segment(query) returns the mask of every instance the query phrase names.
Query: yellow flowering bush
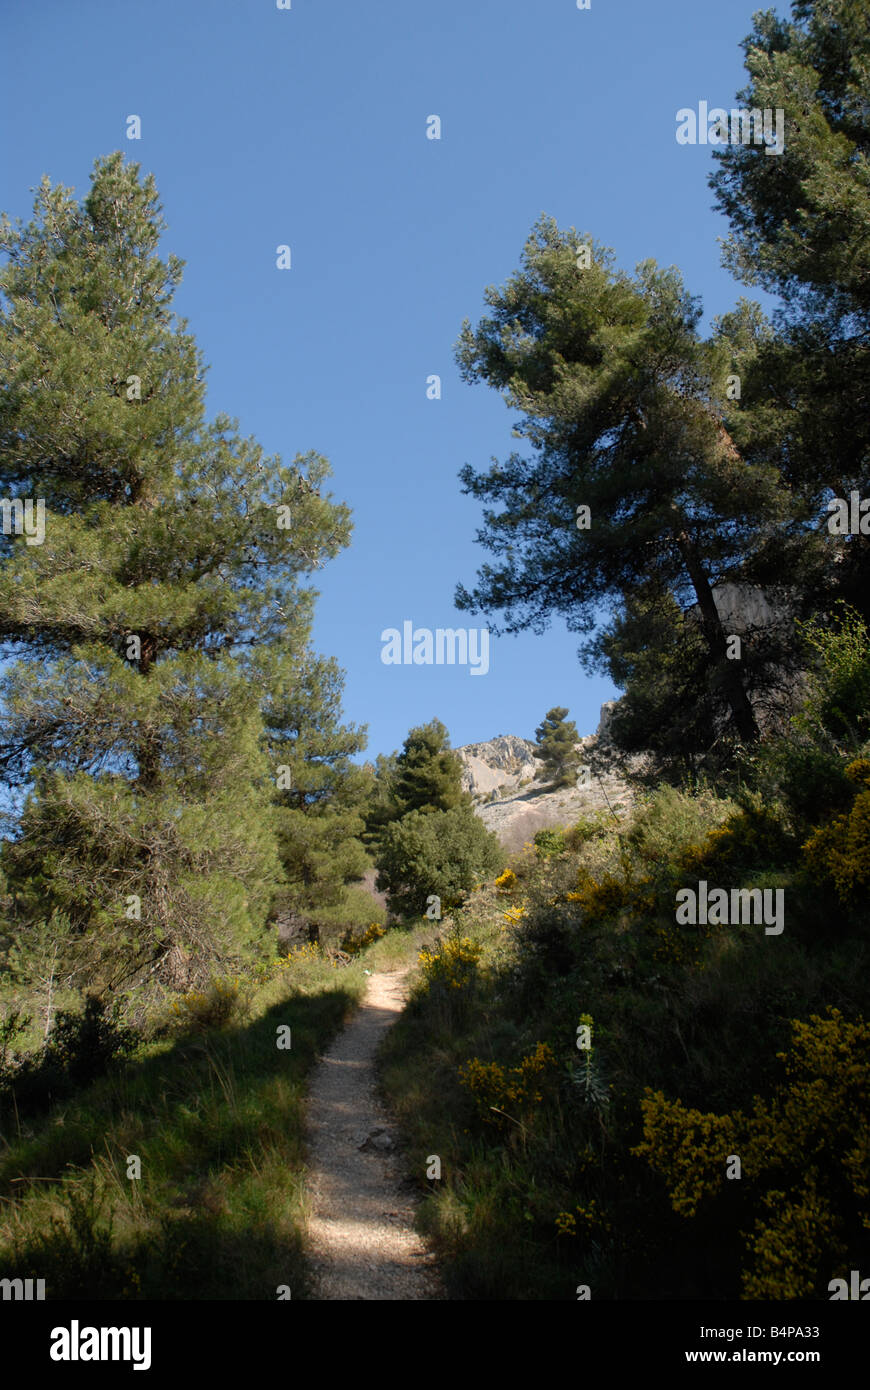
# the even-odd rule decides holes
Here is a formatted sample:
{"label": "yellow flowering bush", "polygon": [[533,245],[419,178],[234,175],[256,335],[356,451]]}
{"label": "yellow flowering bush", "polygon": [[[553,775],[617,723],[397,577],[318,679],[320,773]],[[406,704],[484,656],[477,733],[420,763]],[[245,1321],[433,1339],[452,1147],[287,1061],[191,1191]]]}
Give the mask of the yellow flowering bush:
{"label": "yellow flowering bush", "polygon": [[845,769],[845,776],[858,786],[870,787],[870,759],[864,758],[859,758],[852,761]]}
{"label": "yellow flowering bush", "polygon": [[857,785],[858,791],[850,811],[816,830],[802,848],[813,876],[832,881],[841,901],[845,903],[863,896],[870,885],[870,761],[858,758],[845,769],[846,776]]}
{"label": "yellow flowering bush", "polygon": [[687,929],[674,923],[657,922],[649,926],[649,934],[653,942],[653,954],[655,959],[663,963],[685,966],[701,966],[700,940],[711,936],[714,929],[700,925],[690,928],[691,935],[687,934]]}
{"label": "yellow flowering bush", "polygon": [[512,1119],[516,1121],[529,1117],[534,1109],[542,1103],[556,1075],[556,1059],[549,1045],[539,1042],[532,1053],[523,1058],[516,1067],[506,1068],[495,1062],[485,1062],[478,1058],[472,1058],[458,1069],[459,1082],[474,1098],[480,1118],[499,1128]]}
{"label": "yellow flowering bush", "polygon": [[673,1209],[685,1217],[694,1215],[701,1200],[722,1193],[728,1155],[740,1156],[747,1200],[756,1200],[752,1233],[743,1232],[746,1254],[742,1289],[746,1298],[778,1299],[808,1297],[818,1293],[814,1283],[818,1263],[845,1255],[842,1234],[870,1228],[870,1023],[846,1021],[838,1009],[830,1009],[826,1018],[814,1015],[807,1021],[793,1020],[791,1050],[776,1055],[784,1065],[786,1080],[769,1100],[755,1097],[751,1115],[738,1111],[722,1116],[704,1114],[648,1090],[642,1103],[644,1139],[632,1152],[647,1159],[668,1181]]}
{"label": "yellow flowering bush", "polygon": [[786,839],[782,826],[776,814],[766,806],[744,808],[728,817],[723,824],[709,831],[701,843],[687,846],[673,861],[679,877],[696,875],[703,877],[713,872],[723,875],[761,864],[774,863],[785,849]]}
{"label": "yellow flowering bush", "polygon": [[580,1230],[590,1234],[598,1230],[605,1231],[611,1230],[611,1223],[604,1219],[594,1199],[585,1204],[578,1204],[573,1212],[559,1212],[555,1219],[556,1230],[558,1235],[574,1237],[578,1234],[578,1221]]}
{"label": "yellow flowering bush", "polygon": [[631,1151],[638,1156],[646,1157],[652,1166],[664,1174],[670,1188],[670,1199],[674,1211],[686,1217],[693,1217],[702,1198],[720,1191],[727,1156],[735,1152],[737,1121],[733,1115],[718,1116],[685,1107],[679,1099],[670,1102],[661,1091],[652,1092],[647,1088],[641,1106],[644,1124],[644,1141]]}
{"label": "yellow flowering bush", "polygon": [[502,913],[502,917],[507,925],[506,929],[516,926],[527,916],[528,908],[524,905],[519,905]]}
{"label": "yellow flowering bush", "polygon": [[280,969],[286,969],[298,962],[312,961],[322,959],[322,950],[318,942],[302,942],[288,950],[285,955],[281,957],[278,963]]}
{"label": "yellow flowering bush", "polygon": [[516,875],[512,869],[508,868],[500,875],[495,880],[495,886],[500,893],[506,895],[510,894],[515,891],[518,885],[518,880]]}
{"label": "yellow flowering bush", "polygon": [[372,944],[386,934],[384,928],[378,923],[371,923],[361,936],[356,936],[351,928],[341,940],[341,949],[350,954],[356,954]]}
{"label": "yellow flowering bush", "polygon": [[214,978],[203,992],[191,991],[172,1003],[172,1011],[184,1026],[199,1031],[227,1026],[239,1012],[244,999],[239,978],[230,979]]}
{"label": "yellow flowering bush", "polygon": [[608,1232],[611,1228],[611,1223],[604,1218],[595,1200],[591,1199],[587,1204],[578,1204],[576,1208],[577,1218],[584,1228],[591,1231],[597,1228]]}
{"label": "yellow flowering bush", "polygon": [[574,1216],[571,1212],[561,1212],[556,1215],[555,1223],[558,1234],[564,1236],[572,1236],[576,1235],[576,1220]]}
{"label": "yellow flowering bush", "polygon": [[581,869],[578,878],[578,891],[566,893],[566,901],[578,903],[585,918],[590,921],[600,920],[615,913],[628,902],[628,889],[621,881],[611,874],[605,874],[599,882]]}
{"label": "yellow flowering bush", "polygon": [[280,976],[298,965],[316,962],[326,964],[335,969],[340,968],[340,961],[326,952],[319,942],[301,941],[280,956],[273,959],[264,966],[258,966],[254,973],[258,981],[263,982]]}
{"label": "yellow flowering bush", "polygon": [[763,1215],[757,1220],[749,1244],[753,1264],[743,1273],[743,1296],[748,1299],[809,1298],[818,1293],[814,1277],[815,1268],[823,1251],[830,1251],[832,1259],[843,1254],[844,1248],[836,1236],[837,1222],[830,1203],[818,1189],[815,1174],[811,1172],[797,1190],[790,1193],[777,1189],[767,1191],[762,1200]]}
{"label": "yellow flowering bush", "polygon": [[445,985],[449,988],[458,990],[471,984],[476,978],[478,964],[482,954],[482,947],[469,938],[448,937],[435,952],[424,947],[418,958],[427,983]]}

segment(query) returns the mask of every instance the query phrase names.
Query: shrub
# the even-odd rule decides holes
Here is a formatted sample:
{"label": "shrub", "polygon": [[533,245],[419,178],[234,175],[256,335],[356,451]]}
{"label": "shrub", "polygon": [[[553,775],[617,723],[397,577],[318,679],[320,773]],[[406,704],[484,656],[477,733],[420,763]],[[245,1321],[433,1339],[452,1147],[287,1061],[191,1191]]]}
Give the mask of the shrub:
{"label": "shrub", "polygon": [[[50,1038],[40,1053],[5,1055],[0,1071],[0,1097],[5,1093],[13,1098],[18,1112],[37,1111],[48,1106],[52,1100],[66,1095],[105,1074],[113,1064],[129,1055],[136,1045],[137,1035],[119,1022],[117,1006],[110,1006],[97,995],[88,994],[83,1011],[58,1011]],[[13,1021],[13,1030],[20,1030],[18,1023]]]}
{"label": "shrub", "polygon": [[843,756],[836,750],[818,747],[804,739],[793,737],[772,740],[755,755],[750,771],[756,787],[767,802],[779,801],[786,810],[792,827],[800,838],[804,838],[822,818],[846,810],[854,791],[845,775]]}
{"label": "shrub", "polygon": [[383,907],[378,899],[361,884],[351,882],[343,887],[340,900],[334,903],[319,904],[307,911],[307,915],[315,938],[326,949],[340,947],[342,938],[353,933],[359,923],[376,921]]}
{"label": "shrub", "polygon": [[624,836],[626,845],[632,853],[649,865],[667,864],[682,850],[702,840],[738,808],[733,802],[721,799],[709,792],[692,795],[664,785],[656,791],[646,803],[636,808],[631,824]]}
{"label": "shrub", "polygon": [[320,961],[323,957],[323,951],[321,945],[317,942],[304,941],[290,948],[279,961],[280,969],[286,969],[299,962]]}
{"label": "shrub", "polygon": [[478,963],[483,949],[467,937],[450,936],[434,952],[424,947],[418,957],[428,984],[443,985],[451,989],[463,989],[476,979]]}
{"label": "shrub", "polygon": [[485,1122],[498,1128],[503,1128],[512,1120],[528,1127],[534,1116],[535,1110],[544,1102],[546,1093],[551,1090],[556,1077],[556,1060],[551,1049],[547,1044],[539,1042],[533,1051],[521,1060],[517,1066],[506,1068],[495,1062],[484,1062],[475,1057],[458,1068],[460,1084],[473,1096],[479,1117]]}
{"label": "shrub", "polygon": [[598,882],[581,869],[578,878],[578,890],[567,894],[567,901],[577,903],[585,919],[591,922],[601,920],[613,915],[626,905],[630,898],[629,890],[624,883],[609,873]]}
{"label": "shrub", "polygon": [[560,828],[545,828],[536,832],[534,836],[534,844],[537,857],[541,859],[551,858],[562,853],[566,850],[566,839],[564,830]]}
{"label": "shrub", "polygon": [[508,868],[500,875],[495,880],[495,886],[499,893],[506,895],[512,894],[518,886],[518,880],[516,874],[512,869]]}
{"label": "shrub", "polygon": [[795,722],[798,728],[818,741],[820,735],[826,734],[841,744],[855,746],[870,735],[870,636],[865,622],[856,610],[841,602],[832,624],[818,618],[800,626],[801,634],[816,658],[818,667],[802,712]]}
{"label": "shrub", "polygon": [[135,1048],[135,1034],[119,1022],[117,1010],[94,994],[88,994],[83,1012],[60,1011],[57,1015],[47,1049],[52,1058],[77,1086],[85,1085],[105,1073],[114,1062],[127,1056]]}
{"label": "shrub", "polygon": [[463,805],[449,810],[412,811],[385,829],[377,859],[379,890],[386,892],[391,911],[410,916],[424,913],[430,894],[439,896],[443,911],[456,906],[473,886],[502,867],[505,855],[497,839],[483,824],[470,808]]}
{"label": "shrub", "polygon": [[794,843],[784,827],[780,815],[774,810],[761,804],[749,805],[732,815],[721,825],[709,832],[701,845],[689,845],[675,859],[677,874],[737,874],[786,862],[794,857]]}
{"label": "shrub", "polygon": [[26,1032],[32,1021],[31,1016],[24,1014],[21,1008],[16,1006],[4,1011],[4,1016],[0,1024],[0,1085],[2,1085],[2,1078],[7,1062],[7,1058],[14,1056],[12,1045],[17,1037]]}
{"label": "shrub", "polygon": [[208,985],[204,991],[187,993],[173,1003],[173,1010],[184,1027],[200,1032],[224,1028],[235,1022],[244,1011],[246,995],[241,988],[238,978],[231,980],[215,978]]}
{"label": "shrub", "polygon": [[349,954],[356,954],[363,950],[385,935],[385,930],[379,923],[371,923],[361,936],[356,936],[352,930],[346,933],[341,942],[341,949]]}
{"label": "shrub", "polygon": [[603,836],[612,829],[614,824],[613,818],[608,812],[598,811],[589,816],[579,818],[575,824],[564,831],[565,848],[574,853],[578,852],[587,842]]}
{"label": "shrub", "polygon": [[813,1014],[808,1021],[792,1020],[791,1051],[776,1054],[787,1074],[770,1101],[755,1096],[751,1113],[704,1114],[647,1088],[642,1104],[645,1137],[631,1152],[647,1159],[666,1179],[674,1212],[692,1218],[702,1202],[722,1200],[727,1156],[740,1154],[745,1176],[730,1198],[741,1201],[753,1228],[742,1230],[744,1297],[754,1299],[806,1298],[818,1294],[821,1271],[829,1271],[845,1257],[858,1259],[870,1220],[867,1168],[870,1151],[870,1026],[863,1020],[849,1023],[837,1009],[829,1008],[827,1019]]}
{"label": "shrub", "polygon": [[816,830],[804,846],[804,854],[812,874],[816,877],[832,881],[842,902],[865,900],[870,883],[870,760],[860,759],[852,762],[845,770],[846,775],[859,789],[850,811]]}

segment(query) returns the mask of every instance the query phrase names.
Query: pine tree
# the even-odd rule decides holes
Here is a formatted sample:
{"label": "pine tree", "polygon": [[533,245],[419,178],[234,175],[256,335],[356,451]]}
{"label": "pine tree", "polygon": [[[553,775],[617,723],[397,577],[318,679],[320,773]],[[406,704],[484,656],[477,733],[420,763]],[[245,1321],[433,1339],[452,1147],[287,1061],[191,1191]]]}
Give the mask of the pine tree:
{"label": "pine tree", "polygon": [[0,394],[0,481],[12,500],[44,508],[44,537],[6,534],[0,540],[0,633],[6,654],[18,658],[2,680],[2,765],[26,798],[15,835],[3,854],[10,885],[34,917],[63,913],[75,940],[78,976],[112,985],[153,974],[176,985],[261,945],[271,898],[282,877],[276,842],[275,786],[261,710],[307,642],[314,599],[301,581],[348,542],[348,512],[318,493],[329,467],[317,454],[297,455],[291,467],[269,457],[227,417],[204,419],[204,364],[186,325],[170,313],[183,262],[157,255],[163,221],[153,180],[117,153],[97,161],[84,203],[43,178],[28,226],[2,221],[0,247],[8,257],[0,275],[0,352],[5,386]]}
{"label": "pine tree", "polygon": [[870,616],[870,536],[858,534],[831,541],[826,529],[827,504],[831,497],[870,496],[870,148],[870,14],[866,0],[795,0],[790,21],[767,10],[755,15],[753,31],[743,43],[748,82],[737,98],[743,108],[783,112],[785,149],[774,157],[758,146],[733,144],[713,152],[718,165],[710,180],[718,208],[728,216],[732,231],[725,245],[724,263],[741,281],[780,296],[775,328],[742,371],[744,435],[752,434],[803,500],[803,509],[828,546],[827,576],[807,578],[805,586],[820,606],[833,606],[839,593]]}
{"label": "pine tree", "polygon": [[448,810],[470,802],[470,797],[463,793],[461,783],[462,765],[458,755],[450,749],[448,730],[439,720],[434,719],[425,725],[411,729],[397,760],[393,795],[397,818],[413,810]]}
{"label": "pine tree", "polygon": [[365,843],[376,853],[386,827],[411,811],[447,810],[472,803],[470,796],[461,789],[462,766],[460,758],[451,748],[447,729],[439,720],[433,719],[426,724],[412,728],[404,741],[401,752],[379,756],[372,771],[374,779],[366,815]]}
{"label": "pine tree", "polygon": [[[353,763],[351,758],[365,747],[365,730],[340,724],[343,678],[336,661],[302,655],[301,659],[288,664],[279,696],[265,708],[269,760],[276,772],[277,837],[284,878],[273,903],[273,915],[289,913],[307,925],[309,934],[323,941],[333,925],[350,925],[359,905],[359,894],[348,891],[372,865],[361,840],[365,810],[372,793],[372,772]],[[367,911],[376,910],[376,900],[369,897]]]}
{"label": "pine tree", "polygon": [[581,754],[576,746],[580,739],[574,721],[567,721],[568,707],[553,707],[545,716],[541,724],[536,728],[537,756],[542,763],[546,774],[556,787],[571,785],[581,762]]}
{"label": "pine tree", "polygon": [[431,894],[441,899],[444,910],[459,901],[461,896],[492,869],[501,866],[501,847],[474,813],[470,795],[461,789],[462,763],[457,753],[450,748],[448,730],[435,718],[424,725],[411,728],[400,754],[379,760],[379,781],[368,810],[367,827],[378,872],[377,889],[386,893],[391,912],[408,915],[423,911]]}
{"label": "pine tree", "polygon": [[394,789],[397,775],[398,752],[394,751],[388,755],[382,754],[377,755],[374,762],[365,765],[370,778],[370,792],[366,805],[362,842],[370,853],[374,854],[383,832],[396,816]]}
{"label": "pine tree", "polygon": [[867,0],[793,0],[791,21],[782,20],[769,10],[755,14],[753,31],[742,44],[749,81],[737,97],[744,108],[782,110],[784,118],[784,149],[773,157],[757,145],[732,143],[713,153],[718,165],[710,179],[720,209],[727,214],[733,230],[725,246],[725,262],[738,278],[782,296],[788,311],[837,327],[833,339],[859,341],[870,310],[870,182],[865,157],[870,139],[870,29]]}
{"label": "pine tree", "polygon": [[464,378],[495,386],[524,417],[514,432],[529,439],[535,454],[529,461],[515,454],[480,476],[468,465],[460,473],[465,492],[488,502],[484,526],[477,538],[500,562],[483,566],[474,592],[458,586],[456,603],[465,610],[505,613],[505,631],[542,630],[554,613],[563,613],[571,630],[592,631],[603,601],[618,602],[650,579],[671,592],[683,608],[698,604],[709,666],[723,690],[738,737],[751,743],[759,732],[738,662],[728,660],[728,642],[712,593],[716,585],[753,571],[757,583],[776,574],[798,523],[776,467],[763,459],[746,464],[725,424],[732,351],[727,335],[699,338],[700,306],[685,290],[677,272],[643,262],[633,278],[613,269],[613,253],[586,237],[560,232],[553,220],[542,217],[526,244],[522,267],[503,288],[486,291],[493,312],[473,330],[466,321],[456,353]]}
{"label": "pine tree", "polygon": [[[727,699],[710,666],[706,644],[695,610],[683,611],[669,592],[647,584],[626,598],[618,612],[597,637],[587,667],[606,667],[614,684],[625,692],[614,708],[608,730],[610,745],[628,758],[623,761],[623,770],[656,786],[661,780],[696,783],[700,776],[717,779],[732,765],[736,750]],[[747,691],[765,733],[785,725],[802,690],[798,669],[806,661],[792,615],[784,611],[770,626],[741,625],[741,664]],[[643,771],[630,757],[643,753]]]}

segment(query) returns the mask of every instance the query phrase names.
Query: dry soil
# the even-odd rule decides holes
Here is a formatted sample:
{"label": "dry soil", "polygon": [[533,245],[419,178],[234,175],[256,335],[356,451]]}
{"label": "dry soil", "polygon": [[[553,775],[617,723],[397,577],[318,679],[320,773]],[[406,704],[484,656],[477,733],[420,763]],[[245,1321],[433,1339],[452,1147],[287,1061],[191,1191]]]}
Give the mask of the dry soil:
{"label": "dry soil", "polygon": [[374,1062],[376,1047],[403,1007],[407,971],[372,974],[363,1002],[345,1030],[321,1059],[313,1072],[308,1112],[310,1224],[309,1235],[313,1269],[318,1287],[315,1298],[326,1300],[422,1300],[443,1298],[433,1257],[413,1227],[415,1192],[397,1152],[397,1135],[376,1094]]}

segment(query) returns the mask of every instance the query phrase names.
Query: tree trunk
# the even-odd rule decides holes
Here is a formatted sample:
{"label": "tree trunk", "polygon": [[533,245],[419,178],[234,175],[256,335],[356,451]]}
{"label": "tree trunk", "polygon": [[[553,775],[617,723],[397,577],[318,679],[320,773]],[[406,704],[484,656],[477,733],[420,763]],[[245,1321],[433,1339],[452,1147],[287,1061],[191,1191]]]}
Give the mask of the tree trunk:
{"label": "tree trunk", "polygon": [[[154,789],[159,780],[159,748],[153,736],[143,736],[137,747],[136,754],[139,769],[138,786],[144,790]],[[157,641],[152,635],[144,634],[140,636],[141,650],[138,666],[140,675],[146,678],[157,655]]]}
{"label": "tree trunk", "polygon": [[731,709],[736,727],[743,742],[751,743],[758,740],[759,730],[752,707],[743,685],[738,664],[727,657],[727,638],[716,606],[712,588],[702,565],[687,534],[684,530],[676,537],[678,547],[696,594],[704,634],[719,674],[723,691]]}

